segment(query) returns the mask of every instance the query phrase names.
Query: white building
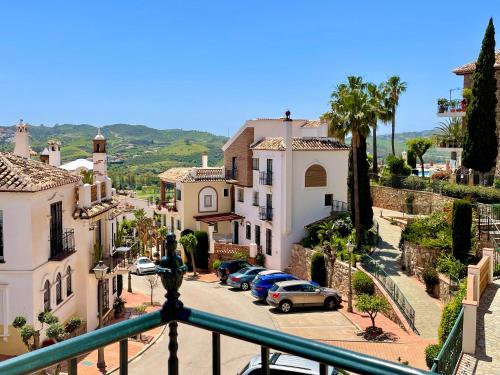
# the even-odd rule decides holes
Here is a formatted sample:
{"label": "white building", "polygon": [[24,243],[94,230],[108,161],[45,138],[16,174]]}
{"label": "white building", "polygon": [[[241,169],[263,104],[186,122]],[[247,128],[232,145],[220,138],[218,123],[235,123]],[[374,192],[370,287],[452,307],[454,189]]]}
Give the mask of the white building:
{"label": "white building", "polygon": [[233,242],[241,245],[258,244],[266,256],[266,267],[283,270],[289,266],[291,255],[291,245],[301,240],[305,234],[304,226],[330,215],[335,201],[347,202],[348,191],[347,187],[349,147],[333,138],[328,138],[328,126],[324,121],[282,119],[261,119],[247,121],[229,141],[223,146],[226,172],[233,184],[234,212],[245,219],[232,221]]}
{"label": "white building", "polygon": [[[94,330],[97,325],[97,281],[91,271],[96,262],[96,243],[101,243],[102,253],[99,257],[111,266],[109,277],[104,284],[105,296],[105,306],[110,314],[116,291],[117,268],[113,259],[114,237],[119,217],[115,208],[117,204],[112,195],[111,181],[107,176],[91,185],[81,183],[81,177],[46,163],[9,153],[0,153],[0,354],[15,355],[26,350],[16,329],[12,327],[12,320],[19,315],[25,316],[29,324],[33,324],[36,329],[41,329],[37,317],[40,312],[50,310],[63,323],[73,316],[78,315],[86,321],[86,330]],[[27,137],[27,127],[21,123],[18,128],[24,128],[16,139],[23,147],[16,145],[15,150],[24,150],[30,146],[24,143]],[[94,151],[98,143],[101,151],[103,140],[99,138],[94,144]]]}

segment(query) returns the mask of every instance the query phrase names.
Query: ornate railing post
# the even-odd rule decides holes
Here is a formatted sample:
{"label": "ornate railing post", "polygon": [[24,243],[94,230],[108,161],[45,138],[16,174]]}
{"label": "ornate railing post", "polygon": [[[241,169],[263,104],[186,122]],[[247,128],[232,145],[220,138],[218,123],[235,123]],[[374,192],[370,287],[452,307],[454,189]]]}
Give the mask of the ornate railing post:
{"label": "ornate railing post", "polygon": [[166,256],[162,257],[157,268],[157,273],[160,275],[162,283],[167,292],[165,296],[166,300],[162,307],[161,314],[162,319],[169,324],[169,344],[168,375],[178,375],[178,361],[177,352],[178,348],[177,337],[177,330],[178,324],[175,319],[178,313],[183,308],[183,304],[179,299],[180,295],[178,291],[183,281],[183,276],[187,270],[187,266],[183,264],[182,259],[176,254],[177,242],[174,233],[169,233],[166,237],[165,244]]}

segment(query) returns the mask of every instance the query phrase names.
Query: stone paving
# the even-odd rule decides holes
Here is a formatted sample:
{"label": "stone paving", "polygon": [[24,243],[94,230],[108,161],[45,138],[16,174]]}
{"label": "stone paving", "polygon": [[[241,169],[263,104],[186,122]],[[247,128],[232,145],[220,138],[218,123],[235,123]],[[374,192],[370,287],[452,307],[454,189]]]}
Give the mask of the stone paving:
{"label": "stone paving", "polygon": [[441,316],[442,304],[436,299],[428,295],[425,290],[425,286],[414,278],[406,276],[401,270],[399,243],[401,235],[401,228],[396,225],[392,225],[388,220],[380,217],[381,210],[384,217],[394,216],[395,217],[403,217],[402,213],[373,207],[374,217],[379,224],[379,234],[381,238],[379,245],[372,256],[390,276],[400,289],[409,302],[415,310],[415,324],[419,334],[426,339],[437,339],[437,332]]}

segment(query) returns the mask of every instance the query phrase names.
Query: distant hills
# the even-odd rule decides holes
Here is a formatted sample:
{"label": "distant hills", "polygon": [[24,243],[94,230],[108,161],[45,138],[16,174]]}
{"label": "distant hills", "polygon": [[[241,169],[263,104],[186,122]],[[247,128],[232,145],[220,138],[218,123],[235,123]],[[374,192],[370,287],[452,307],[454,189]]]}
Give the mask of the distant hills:
{"label": "distant hills", "polygon": [[[200,165],[202,152],[207,150],[209,157],[209,166],[222,165],[223,159],[222,145],[227,141],[227,137],[219,136],[206,132],[192,130],[172,129],[159,130],[142,125],[114,124],[101,127],[101,132],[107,138],[110,174],[115,178],[120,175],[129,182],[140,184],[146,184],[155,183],[157,174],[171,167],[180,166],[193,166]],[[48,139],[59,139],[62,144],[62,157],[63,163],[79,158],[90,158],[92,154],[92,140],[97,133],[97,127],[85,124],[79,125],[64,124],[51,127],[45,126],[29,126],[32,150],[40,153],[47,144]],[[15,132],[15,126],[0,127],[0,151],[9,151],[13,150],[13,143]],[[396,133],[396,151],[399,155],[406,147],[406,140],[416,137],[432,135],[432,131]],[[384,157],[391,152],[390,139],[390,134],[377,136],[377,141],[379,157]],[[434,150],[430,150],[426,160],[441,161],[447,157]],[[372,141],[370,136],[368,140],[368,151],[372,153]]]}

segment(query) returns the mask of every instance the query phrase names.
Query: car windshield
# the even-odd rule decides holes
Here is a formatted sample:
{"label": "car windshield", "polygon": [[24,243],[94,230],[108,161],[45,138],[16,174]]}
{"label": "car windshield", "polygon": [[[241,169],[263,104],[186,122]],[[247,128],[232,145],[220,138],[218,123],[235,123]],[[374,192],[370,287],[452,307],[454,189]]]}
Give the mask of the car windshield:
{"label": "car windshield", "polygon": [[249,269],[250,268],[247,267],[243,268],[236,272],[244,274],[245,273],[249,271]]}
{"label": "car windshield", "polygon": [[142,258],[144,259],[139,259],[138,262],[140,264],[152,263],[151,262],[149,259]]}
{"label": "car windshield", "polygon": [[273,292],[277,290],[279,287],[277,284],[274,284],[270,289],[270,291],[274,291]]}

